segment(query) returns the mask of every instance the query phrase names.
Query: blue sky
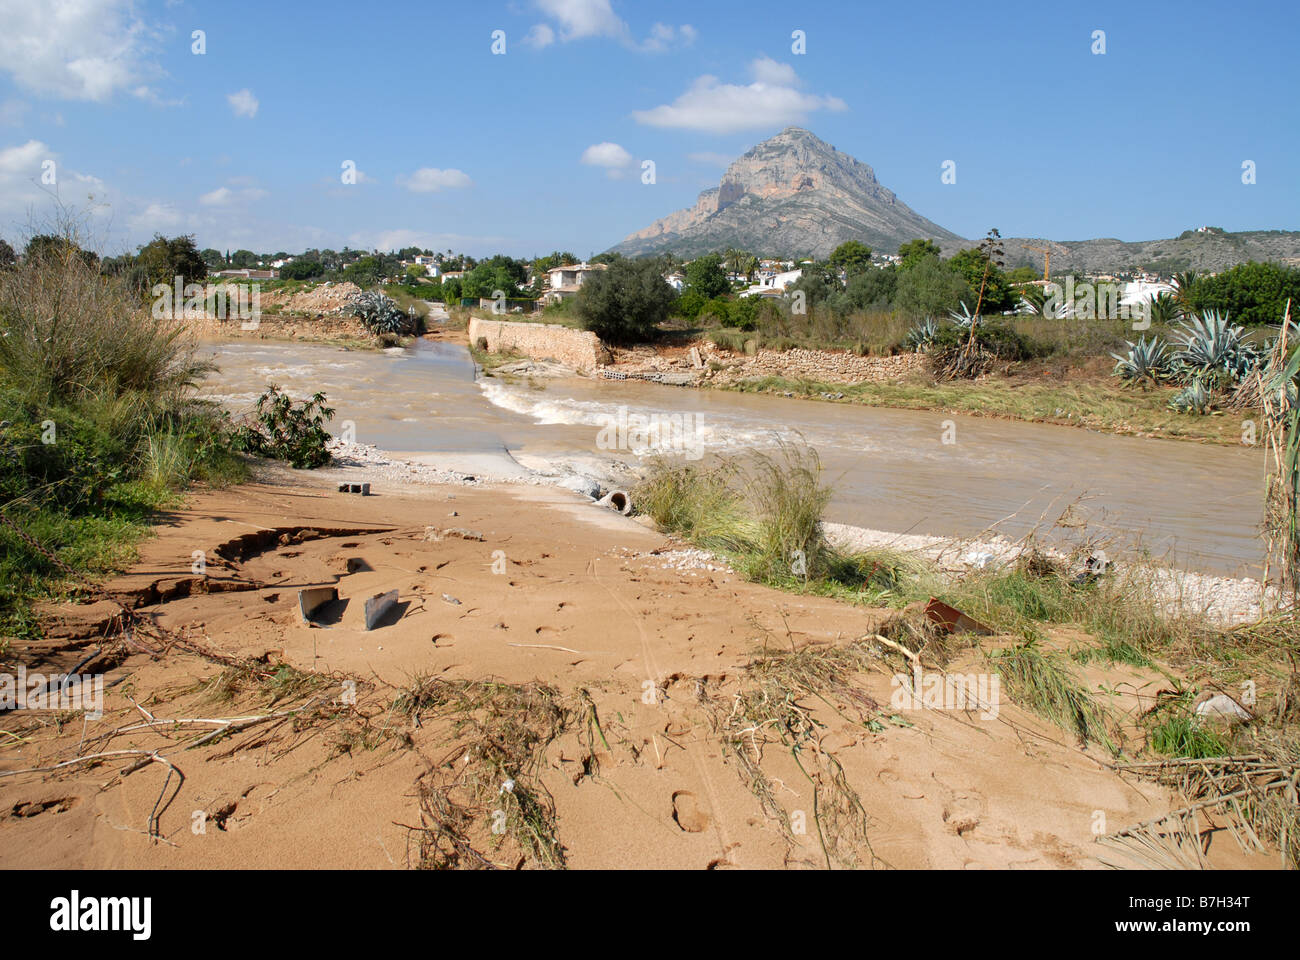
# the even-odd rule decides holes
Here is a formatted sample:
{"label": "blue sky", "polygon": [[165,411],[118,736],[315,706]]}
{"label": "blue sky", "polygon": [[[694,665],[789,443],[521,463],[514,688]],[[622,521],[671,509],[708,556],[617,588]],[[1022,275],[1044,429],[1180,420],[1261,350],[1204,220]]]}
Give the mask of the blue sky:
{"label": "blue sky", "polygon": [[[14,242],[51,214],[50,191],[88,216],[87,230],[101,250],[116,254],[159,233],[194,233],[201,246],[260,250],[416,245],[519,256],[565,248],[586,257],[716,186],[727,160],[793,122],[873,166],[880,181],[921,214],[972,239],[994,225],[1011,237],[1158,239],[1204,224],[1241,229],[1300,229],[1299,5],[1292,2],[1229,3],[690,3],[617,0],[514,0],[510,3],[132,2],[125,0],[0,0],[0,235]],[[642,184],[642,161],[655,161],[655,184]],[[956,163],[956,184],[940,182],[946,160]],[[358,183],[340,182],[346,161],[356,164]],[[1254,162],[1256,183],[1242,184],[1242,162]],[[495,30],[505,31],[505,54],[492,53]],[[1105,31],[1105,54],[1092,53],[1096,30]],[[205,53],[193,53],[195,29],[204,31]],[[793,52],[795,30],[805,33],[805,53]],[[40,184],[51,160],[57,184]]]}

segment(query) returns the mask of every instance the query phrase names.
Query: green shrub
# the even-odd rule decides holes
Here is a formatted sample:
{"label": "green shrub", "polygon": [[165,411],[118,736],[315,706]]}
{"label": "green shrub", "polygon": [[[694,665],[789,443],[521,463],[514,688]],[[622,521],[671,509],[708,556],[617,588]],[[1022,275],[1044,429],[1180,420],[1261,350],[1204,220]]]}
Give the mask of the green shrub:
{"label": "green shrub", "polygon": [[394,300],[379,292],[363,292],[350,295],[349,300],[353,315],[360,318],[367,330],[374,334],[402,334],[410,332],[416,328],[415,318],[398,307]]}
{"label": "green shrub", "polygon": [[697,319],[708,301],[699,291],[688,288],[677,299],[675,309],[676,314],[691,320]]}
{"label": "green shrub", "polygon": [[595,272],[584,281],[575,299],[575,312],[584,329],[591,330],[604,340],[615,343],[629,343],[649,338],[667,317],[675,299],[675,292],[662,278],[658,258],[648,258],[641,260],[616,259],[605,271]]}
{"label": "green shrub", "polygon": [[176,490],[192,479],[221,483],[242,479],[247,467],[235,451],[230,419],[214,405],[195,401],[191,388],[212,366],[196,357],[195,346],[177,323],[152,317],[128,276],[118,273],[99,274],[73,241],[37,244],[41,254],[0,268],[0,514],[0,635],[40,636],[35,600],[66,595],[73,583],[110,572],[127,562],[153,511],[175,502]]}
{"label": "green shrub", "polygon": [[[1040,354],[1041,350],[1025,336],[1002,322],[981,318],[976,325],[975,340],[976,344],[999,359],[1007,361],[1017,361],[1029,359]],[[970,335],[969,329],[953,325],[942,325],[934,335],[931,344],[934,351],[958,347],[966,343]]]}
{"label": "green shrub", "polygon": [[324,393],[317,392],[310,399],[295,403],[288,394],[271,385],[257,401],[255,424],[245,426],[238,437],[245,450],[262,456],[287,461],[295,469],[313,469],[328,464],[332,458],[326,446],[331,438],[324,426],[334,415],[335,409],[326,406]]}

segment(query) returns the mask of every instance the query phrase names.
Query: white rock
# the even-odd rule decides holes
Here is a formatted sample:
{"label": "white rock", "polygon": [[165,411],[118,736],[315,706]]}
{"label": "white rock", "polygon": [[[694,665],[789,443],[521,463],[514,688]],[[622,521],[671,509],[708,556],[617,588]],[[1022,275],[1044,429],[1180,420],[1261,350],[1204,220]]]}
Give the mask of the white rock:
{"label": "white rock", "polygon": [[1234,700],[1225,694],[1217,694],[1195,705],[1195,715],[1203,717],[1221,717],[1238,722],[1251,719],[1251,715]]}

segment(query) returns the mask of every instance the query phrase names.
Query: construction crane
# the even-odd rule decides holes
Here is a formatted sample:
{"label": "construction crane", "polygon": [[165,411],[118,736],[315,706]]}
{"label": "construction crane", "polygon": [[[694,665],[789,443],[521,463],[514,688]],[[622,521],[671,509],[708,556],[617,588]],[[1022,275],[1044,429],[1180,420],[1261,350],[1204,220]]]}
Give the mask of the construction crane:
{"label": "construction crane", "polygon": [[1023,249],[1039,252],[1044,254],[1044,272],[1043,277],[1044,281],[1050,280],[1050,263],[1051,249],[1048,247],[1039,247],[1021,244]]}

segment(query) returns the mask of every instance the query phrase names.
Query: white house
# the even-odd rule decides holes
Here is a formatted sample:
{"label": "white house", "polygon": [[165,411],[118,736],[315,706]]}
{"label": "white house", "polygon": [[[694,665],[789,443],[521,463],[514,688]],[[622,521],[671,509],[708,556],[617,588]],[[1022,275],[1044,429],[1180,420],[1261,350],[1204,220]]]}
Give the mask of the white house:
{"label": "white house", "polygon": [[607,269],[606,264],[589,264],[584,262],[579,264],[560,266],[548,270],[548,289],[542,298],[549,302],[555,302],[575,295],[585,280],[595,272]]}
{"label": "white house", "polygon": [[416,255],[413,259],[413,264],[424,266],[428,277],[438,278],[441,274],[441,269],[439,261],[433,255]]}
{"label": "white house", "polygon": [[1162,282],[1139,279],[1125,284],[1120,297],[1120,306],[1133,306],[1150,301],[1161,294],[1168,293],[1172,294],[1178,289],[1175,285]]}
{"label": "white house", "polygon": [[741,292],[738,296],[766,295],[781,294],[791,285],[795,283],[802,275],[802,268],[780,272],[770,276],[760,277],[760,282]]}
{"label": "white house", "polygon": [[665,282],[677,292],[679,293],[684,289],[685,283],[685,277],[680,273],[673,272],[664,276]]}

